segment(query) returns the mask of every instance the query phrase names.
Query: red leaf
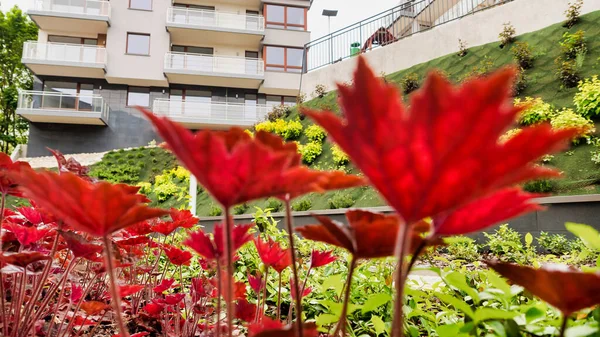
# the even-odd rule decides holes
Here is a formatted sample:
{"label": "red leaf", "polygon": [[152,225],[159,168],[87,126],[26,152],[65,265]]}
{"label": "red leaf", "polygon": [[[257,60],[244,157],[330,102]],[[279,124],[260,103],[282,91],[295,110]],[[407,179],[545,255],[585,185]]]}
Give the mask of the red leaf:
{"label": "red leaf", "polygon": [[36,172],[27,168],[18,174],[14,175],[25,195],[62,220],[68,225],[93,235],[102,237],[147,219],[158,217],[166,213],[165,211],[148,207],[140,202],[140,196],[135,194],[139,188],[132,188],[123,184],[113,185],[107,182],[90,183],[69,172],[58,174],[48,171]]}
{"label": "red leaf", "polygon": [[[207,259],[214,260],[218,258],[224,258],[224,241],[223,224],[216,224],[213,229],[214,233],[214,238],[212,239],[202,230],[190,234],[188,239],[184,241],[184,244],[193,249],[200,255]],[[254,224],[244,224],[242,225],[234,225],[232,233],[233,245],[233,254],[243,245],[253,239],[252,236],[248,231]]]}
{"label": "red leaf", "polygon": [[253,322],[256,316],[257,306],[254,304],[249,303],[246,299],[239,299],[236,304],[235,314],[237,318],[243,321],[248,322]]}
{"label": "red leaf", "polygon": [[333,251],[320,251],[313,249],[311,253],[311,262],[310,264],[311,268],[316,268],[324,266],[333,262],[337,259],[334,255],[333,257]]}
{"label": "red leaf", "polygon": [[159,316],[160,314],[164,309],[164,305],[159,304],[152,302],[147,304],[146,304],[143,309],[143,310],[147,312],[150,316],[155,317]]}
{"label": "red leaf", "polygon": [[153,288],[153,291],[157,293],[162,293],[166,291],[172,287],[175,281],[174,279],[163,279],[160,284]]}
{"label": "red leaf", "polygon": [[119,288],[119,292],[121,297],[126,297],[134,294],[140,291],[146,287],[143,285],[137,285],[133,284],[135,285],[120,285]]}
{"label": "red leaf", "polygon": [[7,264],[9,264],[23,268],[27,267],[30,264],[40,261],[47,260],[51,260],[50,257],[39,252],[24,251],[19,253],[5,253],[2,255],[0,255],[0,260]]}
{"label": "red leaf", "polygon": [[132,236],[141,236],[149,234],[153,232],[152,230],[152,226],[149,221],[143,221],[135,224],[125,229],[125,232]]}
{"label": "red leaf", "polygon": [[[249,337],[297,337],[294,325],[283,326],[283,323],[273,320],[267,317],[263,317],[262,321],[258,323],[253,323],[248,326],[249,333],[248,334]],[[317,328],[315,323],[305,323],[303,326],[303,337],[317,337],[318,335]]]}
{"label": "red leaf", "polygon": [[175,294],[165,295],[164,302],[168,305],[175,305],[179,303],[185,298],[185,294],[179,293]]}
{"label": "red leaf", "polygon": [[170,221],[164,221],[160,220],[151,227],[152,232],[159,233],[164,235],[167,236],[177,229],[178,228],[178,224],[174,222]]}
{"label": "red leaf", "polygon": [[59,172],[70,172],[75,174],[84,179],[93,182],[96,180],[88,176],[89,171],[88,167],[81,164],[76,160],[72,156],[67,160],[63,154],[57,150],[52,150],[54,149],[47,148],[54,156],[57,160]]}
{"label": "red leaf", "polygon": [[178,227],[189,229],[196,225],[198,222],[198,218],[193,215],[190,210],[178,210],[172,207],[169,212],[171,217],[172,221],[178,225]]}
{"label": "red leaf", "polygon": [[386,84],[374,74],[361,56],[354,77],[354,86],[339,86],[340,101],[345,119],[330,112],[318,112],[304,109],[303,113],[314,119],[345,152],[407,224],[424,218],[448,212],[469,202],[498,190],[531,179],[556,175],[556,172],[538,167],[534,164],[542,155],[563,149],[578,131],[573,129],[553,131],[549,125],[538,125],[527,128],[517,136],[504,143],[499,142],[499,138],[514,121],[521,109],[509,104],[514,71],[509,69],[499,71],[488,77],[471,80],[456,88],[438,74],[432,73],[421,90],[412,95],[409,109],[405,107],[394,85]]}
{"label": "red leaf", "polygon": [[97,301],[86,301],[81,304],[80,308],[88,315],[95,315],[105,310],[109,310],[110,306],[105,303]]}
{"label": "red leaf", "polygon": [[82,236],[75,233],[74,232],[60,231],[60,235],[62,236],[66,243],[68,248],[71,250],[75,257],[80,257],[84,258],[89,259],[95,256],[95,255],[103,250],[102,246],[90,243],[83,238]]}
{"label": "red leaf", "polygon": [[136,245],[145,244],[149,242],[151,240],[146,236],[136,236],[132,237],[118,240],[115,240],[115,242],[119,247]]}
{"label": "red leaf", "polygon": [[262,275],[261,275],[256,276],[248,274],[248,282],[249,284],[256,294],[259,294],[262,288]]}
{"label": "red leaf", "polygon": [[192,255],[190,252],[182,250],[174,246],[165,245],[164,250],[168,258],[171,263],[178,266],[183,265],[189,265]]}
{"label": "red leaf", "polygon": [[71,303],[77,303],[82,298],[83,294],[83,289],[81,285],[72,282],[71,284],[71,288],[70,299]]}
{"label": "red leaf", "polygon": [[22,195],[20,190],[18,190],[18,186],[17,181],[14,177],[14,173],[18,173],[22,170],[30,168],[29,164],[25,162],[17,161],[13,162],[7,154],[0,152],[0,194],[11,195],[21,197]]}
{"label": "red leaf", "polygon": [[256,237],[254,241],[255,246],[262,261],[265,265],[273,268],[279,273],[284,269],[291,265],[291,255],[289,249],[283,249],[280,244],[274,241],[270,238],[268,238],[268,241],[263,241],[260,237]]}
{"label": "red leaf", "polygon": [[50,235],[52,231],[52,228],[40,226],[33,226],[29,227],[21,225],[8,222],[4,224],[5,228],[13,233],[21,245],[26,246],[36,243],[42,240]]}
{"label": "red leaf", "polygon": [[538,269],[494,261],[487,261],[486,263],[497,272],[511,281],[522,286],[536,296],[560,310],[564,316],[568,316],[573,313],[582,309],[587,308],[600,303],[600,273],[586,273],[572,269],[567,266],[548,266]]}

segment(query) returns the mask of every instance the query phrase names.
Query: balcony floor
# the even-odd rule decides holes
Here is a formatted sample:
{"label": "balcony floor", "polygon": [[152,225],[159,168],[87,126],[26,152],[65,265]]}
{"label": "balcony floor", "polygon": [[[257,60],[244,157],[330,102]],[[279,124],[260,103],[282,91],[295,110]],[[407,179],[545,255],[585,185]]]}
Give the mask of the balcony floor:
{"label": "balcony floor", "polygon": [[232,87],[248,89],[258,89],[264,79],[264,75],[253,75],[233,74],[227,73],[201,72],[183,69],[179,70],[165,69],[165,74],[168,79],[169,83],[193,85],[201,85],[223,87]]}
{"label": "balcony floor", "polygon": [[25,109],[21,108],[16,110],[16,113],[31,122],[40,123],[70,124],[89,125],[107,125],[107,123],[101,116],[100,112],[88,112],[73,110],[65,110],[63,109],[55,110],[39,108],[33,109]]}
{"label": "balcony floor", "polygon": [[42,30],[67,32],[81,34],[105,34],[110,24],[110,20],[108,16],[93,15],[77,13],[69,13],[35,10],[29,10],[28,13],[30,17],[36,24]]}
{"label": "balcony floor", "polygon": [[174,23],[167,23],[167,30],[170,32],[172,44],[194,46],[204,46],[217,44],[223,44],[224,40],[229,45],[242,46],[252,48],[257,51],[264,36],[264,32],[242,30],[214,27],[199,27],[191,25]]}
{"label": "balcony floor", "polygon": [[56,76],[90,78],[105,78],[106,66],[102,64],[87,63],[75,64],[71,62],[48,60],[42,60],[22,59],[22,63],[32,71],[36,75]]}
{"label": "balcony floor", "polygon": [[171,115],[168,117],[172,120],[182,124],[187,128],[194,130],[206,129],[213,130],[225,130],[235,126],[244,128],[248,128],[257,123],[257,120],[238,120],[234,121],[228,120],[221,120],[212,118],[210,119],[205,119],[197,117],[187,117],[181,116]]}

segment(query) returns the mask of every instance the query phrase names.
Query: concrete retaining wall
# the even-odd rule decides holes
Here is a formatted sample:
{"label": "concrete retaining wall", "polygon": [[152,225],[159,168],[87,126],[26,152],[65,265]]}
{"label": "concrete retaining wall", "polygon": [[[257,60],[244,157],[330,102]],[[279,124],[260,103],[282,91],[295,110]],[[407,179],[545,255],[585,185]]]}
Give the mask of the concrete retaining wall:
{"label": "concrete retaining wall", "polygon": [[[544,211],[539,211],[502,223],[508,223],[514,229],[522,234],[529,233],[537,237],[542,231],[554,234],[569,234],[564,225],[567,222],[573,222],[591,225],[600,230],[600,194],[595,194],[591,195],[560,196],[541,198],[536,201],[548,208]],[[318,223],[311,214],[325,215],[335,220],[343,223],[347,223],[344,214],[346,209],[339,209],[335,210],[320,210],[304,212],[294,212],[294,225],[298,226]],[[200,217],[200,224],[211,229],[214,224],[222,221],[222,217]],[[254,218],[250,215],[233,216],[236,223],[249,223]],[[374,207],[365,209],[367,210],[385,213],[391,213],[394,211],[389,207]],[[284,213],[274,213],[273,216],[283,227]],[[474,237],[482,237],[481,233]],[[492,227],[489,231],[493,231]]]}
{"label": "concrete retaining wall", "polygon": [[[449,54],[458,52],[458,39],[466,41],[469,47],[477,46],[498,41],[498,35],[502,29],[504,23],[509,22],[516,28],[517,34],[521,34],[539,30],[548,26],[565,20],[564,12],[568,7],[569,0],[518,0],[485,10],[463,18],[435,27],[430,30],[407,37],[390,45],[373,50],[364,54],[368,62],[374,69],[376,74],[383,72],[387,74],[393,73],[430,60]],[[324,84],[328,90],[335,90],[335,84],[350,81],[356,62],[356,58],[349,58],[337,63],[320,68],[303,75],[301,86],[301,92],[311,95],[317,84]],[[582,9],[582,14],[600,10],[600,0],[586,0]]]}

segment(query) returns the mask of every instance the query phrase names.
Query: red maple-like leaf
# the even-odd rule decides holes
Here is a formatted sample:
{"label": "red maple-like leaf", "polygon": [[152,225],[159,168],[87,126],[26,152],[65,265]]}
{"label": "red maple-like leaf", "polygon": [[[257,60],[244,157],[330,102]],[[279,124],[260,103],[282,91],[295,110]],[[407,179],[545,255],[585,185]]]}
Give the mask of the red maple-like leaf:
{"label": "red maple-like leaf", "polygon": [[23,268],[27,267],[30,264],[40,261],[49,260],[52,258],[39,252],[25,251],[17,253],[8,253],[0,254],[0,260],[7,264],[9,264]]}
{"label": "red maple-like leaf", "polygon": [[[290,277],[290,293],[292,300],[295,300],[296,296],[296,289],[293,277]],[[302,292],[302,297],[300,298],[303,298],[307,296],[312,292],[312,288],[310,287],[305,287],[303,291]]]}
{"label": "red maple-like leaf", "polygon": [[235,317],[243,321],[248,322],[252,322],[255,320],[257,308],[256,304],[249,303],[246,299],[239,299],[236,304]]}
{"label": "red maple-like leaf", "polygon": [[[226,300],[224,301],[230,302],[226,289],[228,289],[229,280],[233,281],[233,300],[243,299],[246,298],[246,287],[245,283],[237,281],[229,277],[225,271],[221,271],[220,283],[220,287],[221,295]],[[215,287],[213,290],[212,296],[216,298],[218,291],[217,285],[218,286],[217,278],[213,277],[210,281]]]}
{"label": "red maple-like leaf", "polygon": [[151,221],[142,221],[130,226],[123,231],[127,232],[129,235],[134,236],[141,236],[149,234],[153,232],[152,228],[153,226],[154,225],[149,222]]}
{"label": "red maple-like leaf", "polygon": [[333,251],[320,251],[313,249],[311,253],[311,258],[310,267],[312,268],[316,268],[324,266],[333,262],[337,260],[337,258],[333,255]]}
{"label": "red maple-like leaf", "polygon": [[446,216],[441,215],[434,218],[435,235],[454,235],[465,234],[482,230],[488,227],[532,211],[543,210],[543,207],[533,202],[533,198],[539,197],[540,195],[523,192],[520,188],[508,188],[499,191],[493,194],[469,203],[453,211]]}
{"label": "red maple-like leaf", "polygon": [[93,244],[84,239],[82,236],[70,231],[59,231],[60,235],[62,236],[65,241],[67,246],[71,251],[75,257],[79,257],[89,259],[95,256],[95,255],[103,250],[103,248],[101,245]]}
{"label": "red maple-like leaf", "polygon": [[170,289],[174,285],[175,281],[174,279],[163,279],[160,284],[154,287],[153,290],[154,292],[158,293],[162,293]]}
{"label": "red maple-like leaf", "polygon": [[161,313],[164,310],[165,306],[164,304],[159,304],[154,302],[150,302],[143,307],[143,309],[149,316],[154,317],[158,317]]}
{"label": "red maple-like leaf", "polygon": [[165,236],[169,235],[178,228],[178,224],[172,221],[167,221],[159,220],[152,225],[151,230],[151,231],[155,233],[159,233]]}
{"label": "red maple-like leaf", "polygon": [[134,236],[129,238],[119,239],[114,241],[119,247],[130,246],[131,246],[149,243],[150,239],[146,236]]}
{"label": "red maple-like leaf", "polygon": [[13,233],[21,245],[26,246],[36,243],[52,234],[53,229],[47,226],[25,226],[8,222],[4,224],[4,228],[5,228]]}
{"label": "red maple-like leaf", "polygon": [[312,170],[304,166],[296,167],[285,172],[280,181],[280,187],[288,193],[276,197],[284,200],[288,199],[290,200],[305,194],[313,192],[323,192],[354,187],[362,186],[367,184],[367,180],[361,177],[353,175],[349,175],[340,171],[326,171]]}
{"label": "red maple-like leaf", "polygon": [[140,196],[136,194],[137,188],[130,188],[125,185],[113,185],[107,182],[91,183],[80,178],[76,175],[68,172],[58,174],[48,171],[35,172],[31,169],[26,169],[14,175],[25,195],[72,227],[96,236],[106,236],[116,231],[145,220],[165,215],[165,210],[150,208],[140,202]]}
{"label": "red maple-like leaf", "polygon": [[558,172],[535,165],[535,161],[543,155],[563,149],[578,131],[574,129],[552,130],[549,125],[538,125],[526,128],[518,135],[503,143],[498,139],[514,121],[521,109],[509,104],[514,71],[510,69],[499,71],[488,77],[470,80],[456,89],[438,73],[432,73],[421,90],[412,95],[410,107],[405,107],[394,85],[386,84],[373,73],[363,58],[359,58],[353,86],[339,86],[340,103],[345,117],[341,118],[331,112],[320,112],[304,109],[303,113],[315,120],[344,151],[397,212],[409,224],[424,218],[447,212],[502,188],[535,178],[556,176]]}
{"label": "red maple-like leaf", "polygon": [[80,308],[88,315],[96,315],[105,310],[109,310],[110,306],[105,303],[97,301],[86,301],[81,304]]}
{"label": "red maple-like leaf", "polygon": [[175,294],[172,294],[165,296],[164,300],[167,305],[175,305],[179,303],[185,298],[185,294],[179,293]]}
{"label": "red maple-like leaf", "polygon": [[70,299],[71,303],[77,303],[83,296],[83,287],[77,283],[71,282],[71,288]]}
{"label": "red maple-like leaf", "polygon": [[260,274],[256,276],[248,274],[248,282],[250,286],[254,291],[257,294],[259,294],[262,289],[263,284],[262,283],[262,275],[260,275]]}
{"label": "red maple-like leaf", "polygon": [[69,172],[73,173],[84,179],[92,182],[96,181],[88,175],[89,171],[89,167],[83,165],[76,160],[72,157],[66,159],[65,157],[60,151],[47,148],[54,156],[57,160],[59,172]]}
{"label": "red maple-like leaf", "polygon": [[[200,255],[209,260],[225,259],[224,244],[225,237],[223,231],[223,224],[215,224],[213,231],[213,239],[211,239],[209,235],[202,230],[195,232],[189,234],[189,238],[182,243],[193,249]],[[232,231],[233,250],[232,255],[242,246],[246,243],[252,240],[252,236],[248,231],[254,224],[244,224],[242,225],[234,225]]]}
{"label": "red maple-like leaf", "polygon": [[512,282],[522,286],[530,292],[558,309],[566,316],[582,309],[587,308],[600,303],[600,273],[587,273],[576,270],[567,266],[555,265],[550,265],[539,269],[494,261],[485,262],[493,269],[501,275],[507,278]]}
{"label": "red maple-like leaf", "polygon": [[119,288],[119,293],[121,297],[126,297],[137,293],[145,288],[145,285],[127,284],[125,285],[120,285]]}
{"label": "red maple-like leaf", "polygon": [[171,218],[173,222],[177,224],[177,226],[183,228],[188,229],[194,227],[198,222],[198,218],[193,215],[190,210],[179,210],[172,207],[169,212]]}
{"label": "red maple-like leaf", "polygon": [[13,162],[7,154],[0,152],[0,194],[18,196],[16,197],[21,197],[22,195],[18,189],[18,185],[13,175],[15,173],[17,173],[24,169],[30,168],[29,164],[25,162],[17,161]]}
{"label": "red maple-like leaf", "polygon": [[171,263],[178,266],[185,265],[189,265],[192,255],[190,252],[182,250],[174,246],[166,245],[165,244],[164,249],[165,253]]}
{"label": "red maple-like leaf", "polygon": [[280,244],[274,241],[269,237],[267,241],[263,241],[260,237],[256,237],[254,241],[255,246],[262,261],[266,266],[274,268],[279,274],[281,271],[291,265],[291,253],[289,249],[282,248]]}
{"label": "red maple-like leaf", "polygon": [[[248,337],[298,337],[296,329],[294,325],[284,326],[281,322],[273,320],[264,316],[260,322],[251,324],[248,327]],[[315,323],[303,323],[303,337],[317,337],[318,335],[317,327]]]}

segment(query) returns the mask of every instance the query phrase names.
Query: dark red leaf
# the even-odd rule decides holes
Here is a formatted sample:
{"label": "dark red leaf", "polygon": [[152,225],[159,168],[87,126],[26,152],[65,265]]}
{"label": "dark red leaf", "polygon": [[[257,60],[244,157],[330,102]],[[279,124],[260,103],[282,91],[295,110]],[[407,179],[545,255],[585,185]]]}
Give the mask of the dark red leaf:
{"label": "dark red leaf", "polygon": [[21,245],[28,246],[34,243],[38,243],[39,241],[44,239],[52,234],[52,228],[45,226],[32,226],[30,227],[12,223],[4,223],[4,228],[5,228],[13,233]]}
{"label": "dark red leaf", "polygon": [[9,264],[23,268],[27,267],[30,263],[31,264],[39,261],[50,260],[52,259],[50,257],[39,252],[24,251],[19,253],[5,253],[2,255],[0,255],[0,260],[7,264]]}
{"label": "dark red leaf", "polygon": [[153,288],[153,291],[157,293],[162,293],[168,290],[172,287],[175,282],[175,280],[173,279],[163,279],[160,284]]}
{"label": "dark red leaf", "polygon": [[80,308],[88,315],[96,315],[105,310],[109,310],[110,306],[105,303],[97,301],[86,301],[81,304]]}
{"label": "dark red leaf", "polygon": [[134,294],[140,291],[146,287],[143,285],[137,285],[133,284],[135,285],[120,285],[119,288],[119,292],[121,297],[126,297]]}
{"label": "dark red leaf", "polygon": [[102,246],[88,242],[82,236],[70,231],[59,231],[60,235],[62,236],[66,243],[68,248],[71,250],[75,257],[80,257],[84,258],[89,259],[95,256],[95,255],[103,250]]}
{"label": "dark red leaf", "polygon": [[284,269],[291,265],[291,255],[289,250],[282,248],[280,244],[274,241],[270,238],[268,238],[268,241],[263,241],[260,237],[256,237],[254,241],[255,246],[262,261],[266,266],[274,268],[279,273]]}
{"label": "dark red leaf", "polygon": [[316,268],[324,266],[333,262],[337,259],[334,255],[333,257],[333,251],[320,251],[313,249],[311,253],[311,262],[310,264],[311,268]]}
{"label": "dark red leaf", "polygon": [[254,304],[249,303],[246,299],[239,299],[236,304],[235,314],[237,318],[243,321],[248,322],[253,322],[256,316],[257,306]]}
{"label": "dark red leaf", "polygon": [[20,190],[18,190],[18,185],[13,173],[19,173],[21,170],[30,168],[29,164],[25,162],[17,161],[13,162],[7,154],[0,152],[0,194],[11,195],[21,197],[22,195]]}
{"label": "dark red leaf", "polygon": [[171,263],[178,266],[185,265],[189,265],[192,255],[190,252],[182,250],[174,246],[165,245],[164,250],[168,258]]}

